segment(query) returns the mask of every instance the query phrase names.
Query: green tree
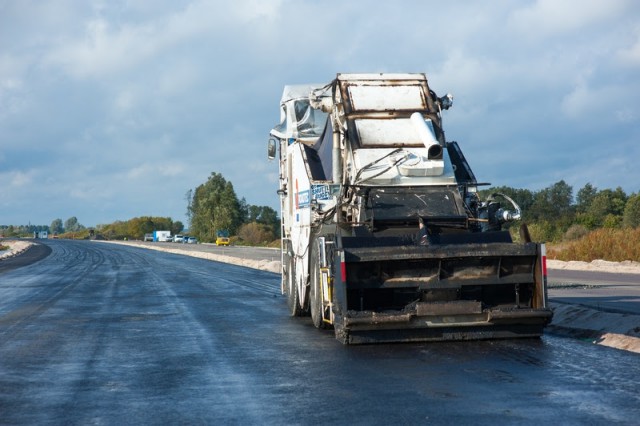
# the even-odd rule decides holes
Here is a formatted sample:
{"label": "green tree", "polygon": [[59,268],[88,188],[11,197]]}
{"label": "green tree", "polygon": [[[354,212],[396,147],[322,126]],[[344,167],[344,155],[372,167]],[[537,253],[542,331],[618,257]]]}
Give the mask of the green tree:
{"label": "green tree", "polygon": [[[628,196],[619,186],[616,190],[606,189],[598,192],[593,198],[586,212],[586,214],[595,225],[595,227],[603,226],[607,217],[607,227],[614,227],[613,224],[621,222]],[[611,218],[616,216],[618,219]]]}
{"label": "green tree", "polygon": [[568,218],[573,216],[573,209],[572,204],[573,198],[572,191],[572,187],[562,180],[549,187],[535,193],[533,203],[531,207],[530,217],[539,221],[547,221],[553,223],[560,221],[567,221]]}
{"label": "green tree", "polygon": [[66,232],[77,232],[82,230],[86,228],[85,227],[79,223],[77,218],[75,216],[69,218],[65,221],[64,228]]}
{"label": "green tree", "polygon": [[54,234],[62,234],[64,231],[63,224],[62,220],[58,218],[53,220],[50,226],[50,232]]}
{"label": "green tree", "polygon": [[191,207],[192,207],[194,190],[190,189],[185,193],[185,199],[187,202],[187,209],[186,214],[188,222],[188,223],[192,223],[192,217],[193,213]]}
{"label": "green tree", "polygon": [[125,238],[132,239],[142,239],[145,234],[158,230],[162,230],[174,232],[174,229],[183,229],[182,223],[178,221],[174,223],[170,217],[158,217],[144,216],[130,219],[126,221],[116,221],[108,225],[101,224],[96,227],[96,230],[105,237],[109,239],[121,239]]}
{"label": "green tree", "polygon": [[623,216],[623,226],[631,228],[636,228],[640,226],[640,194],[634,194],[628,198],[624,211]]}
{"label": "green tree", "polygon": [[248,207],[248,218],[247,223],[255,222],[261,224],[266,225],[273,235],[279,237],[280,233],[280,220],[276,211],[272,208],[268,206],[256,206],[252,205]]}
{"label": "green tree", "polygon": [[193,193],[191,203],[188,207],[189,215],[191,219],[190,232],[202,241],[215,241],[215,230],[228,230],[231,234],[235,234],[242,221],[242,216],[239,202],[234,190],[231,182],[226,181],[222,175],[214,172],[205,183],[197,187]]}
{"label": "green tree", "polygon": [[172,226],[171,229],[171,233],[174,235],[181,233],[184,229],[184,224],[180,221],[175,221]]}
{"label": "green tree", "polygon": [[579,190],[576,197],[577,207],[577,211],[580,213],[584,213],[588,211],[591,205],[594,198],[598,192],[597,188],[593,186],[588,182],[584,187]]}
{"label": "green tree", "polygon": [[242,224],[250,222],[249,217],[249,205],[244,197],[242,197],[239,202],[239,207],[240,213]]}
{"label": "green tree", "polygon": [[612,214],[617,216],[621,216],[624,214],[624,210],[629,197],[621,187],[617,187],[612,194],[612,201],[613,209]]}

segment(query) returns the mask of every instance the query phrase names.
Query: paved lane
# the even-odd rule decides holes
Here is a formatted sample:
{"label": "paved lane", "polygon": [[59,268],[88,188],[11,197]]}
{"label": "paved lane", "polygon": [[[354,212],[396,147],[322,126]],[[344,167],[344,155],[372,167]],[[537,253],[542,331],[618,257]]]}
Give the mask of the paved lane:
{"label": "paved lane", "polygon": [[549,297],[554,301],[582,305],[604,311],[626,313],[640,315],[640,274],[611,273],[591,271],[549,270]]}
{"label": "paved lane", "polygon": [[115,245],[88,242],[50,241],[51,255],[33,265],[0,274],[0,424],[474,424],[559,422],[563,424],[633,424],[640,415],[640,363],[636,354],[551,336],[536,340],[475,342],[344,347],[328,332],[316,331],[308,319],[288,319],[277,275],[204,260]]}

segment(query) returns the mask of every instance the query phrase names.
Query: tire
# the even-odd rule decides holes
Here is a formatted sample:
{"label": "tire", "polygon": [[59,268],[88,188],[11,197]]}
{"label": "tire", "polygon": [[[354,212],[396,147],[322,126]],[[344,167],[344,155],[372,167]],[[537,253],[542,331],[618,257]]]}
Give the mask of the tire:
{"label": "tire", "polygon": [[310,268],[309,272],[310,284],[310,295],[309,299],[311,318],[314,326],[319,329],[326,329],[330,327],[329,324],[323,321],[323,308],[321,282],[320,276],[319,258],[317,244],[313,239],[310,260]]}
{"label": "tire", "polygon": [[289,257],[287,271],[286,283],[287,287],[287,303],[289,310],[290,316],[294,317],[298,317],[303,316],[303,311],[301,307],[299,302],[298,291],[295,279],[295,260],[293,257]]}

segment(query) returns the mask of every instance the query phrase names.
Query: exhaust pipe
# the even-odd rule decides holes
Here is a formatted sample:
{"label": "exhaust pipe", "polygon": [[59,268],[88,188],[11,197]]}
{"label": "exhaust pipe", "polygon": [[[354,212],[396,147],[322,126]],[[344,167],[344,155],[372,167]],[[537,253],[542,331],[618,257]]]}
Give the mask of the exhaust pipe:
{"label": "exhaust pipe", "polygon": [[434,135],[424,119],[421,113],[415,111],[410,118],[421,140],[427,149],[428,156],[427,158],[431,160],[437,160],[442,159],[443,151],[442,147],[436,139]]}

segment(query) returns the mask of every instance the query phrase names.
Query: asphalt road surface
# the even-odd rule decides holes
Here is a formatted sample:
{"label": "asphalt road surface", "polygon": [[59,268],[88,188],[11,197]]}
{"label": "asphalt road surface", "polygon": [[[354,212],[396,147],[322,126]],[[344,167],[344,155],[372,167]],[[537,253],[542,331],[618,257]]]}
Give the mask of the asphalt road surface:
{"label": "asphalt road surface", "polygon": [[30,265],[0,272],[0,424],[363,424],[371,425],[410,424],[637,424],[640,413],[640,364],[638,355],[585,342],[546,335],[542,339],[446,343],[344,346],[334,339],[332,332],[315,331],[309,319],[288,318],[277,275],[200,259],[111,244],[51,240],[44,243],[53,249],[49,256]]}
{"label": "asphalt road surface", "polygon": [[549,296],[553,301],[582,305],[604,311],[640,315],[640,275],[624,273],[618,274],[605,272],[561,270],[549,270]]}

